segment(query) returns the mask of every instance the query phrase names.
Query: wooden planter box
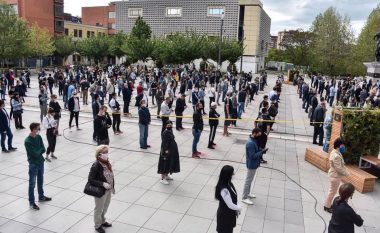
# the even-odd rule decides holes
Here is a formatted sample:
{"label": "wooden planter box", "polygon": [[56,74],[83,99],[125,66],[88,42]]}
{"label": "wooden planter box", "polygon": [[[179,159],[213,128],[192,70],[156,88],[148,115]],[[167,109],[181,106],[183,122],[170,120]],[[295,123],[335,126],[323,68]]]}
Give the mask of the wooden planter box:
{"label": "wooden planter box", "polygon": [[312,164],[320,169],[325,172],[328,172],[329,168],[329,155],[321,149],[317,148],[307,148],[305,152],[305,160]]}
{"label": "wooden planter box", "polygon": [[346,165],[347,169],[350,174],[349,176],[343,178],[342,180],[345,182],[349,182],[353,184],[356,190],[362,193],[371,192],[373,192],[375,184],[377,177],[370,174],[354,165]]}

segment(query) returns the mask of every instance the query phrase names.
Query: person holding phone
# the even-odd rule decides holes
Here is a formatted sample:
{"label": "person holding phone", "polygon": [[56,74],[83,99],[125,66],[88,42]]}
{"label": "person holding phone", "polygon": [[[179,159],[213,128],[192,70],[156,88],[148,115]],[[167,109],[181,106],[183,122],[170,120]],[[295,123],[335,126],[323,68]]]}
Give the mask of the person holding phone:
{"label": "person holding phone", "polygon": [[249,205],[253,205],[253,202],[249,199],[251,198],[255,198],[254,194],[250,193],[251,189],[251,185],[257,170],[260,165],[260,161],[262,160],[263,153],[268,152],[268,148],[262,149],[259,146],[258,138],[260,138],[261,134],[262,134],[261,129],[256,127],[252,130],[252,134],[250,135],[248,140],[246,144],[246,158],[247,174],[245,182],[244,187],[242,198],[242,202]]}

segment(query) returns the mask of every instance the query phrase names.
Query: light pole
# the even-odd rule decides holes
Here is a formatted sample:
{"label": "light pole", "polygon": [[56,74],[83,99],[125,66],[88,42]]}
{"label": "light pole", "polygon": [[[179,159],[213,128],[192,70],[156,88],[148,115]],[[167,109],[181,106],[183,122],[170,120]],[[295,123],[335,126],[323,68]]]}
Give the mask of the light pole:
{"label": "light pole", "polygon": [[222,49],[223,35],[223,31],[224,17],[225,15],[223,11],[221,15],[221,20],[220,35],[219,45],[218,58],[219,72],[221,68],[221,53]]}

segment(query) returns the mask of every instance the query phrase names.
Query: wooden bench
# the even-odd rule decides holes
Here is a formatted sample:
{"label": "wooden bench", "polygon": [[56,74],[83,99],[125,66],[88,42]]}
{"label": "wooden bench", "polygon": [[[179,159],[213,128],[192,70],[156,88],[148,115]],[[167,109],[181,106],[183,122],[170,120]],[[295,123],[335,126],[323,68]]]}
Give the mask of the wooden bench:
{"label": "wooden bench", "polygon": [[345,182],[349,182],[353,184],[356,190],[362,193],[370,192],[374,191],[374,188],[377,177],[370,174],[356,166],[352,165],[346,165],[347,169],[350,174],[349,176],[343,178],[342,180]]}
{"label": "wooden bench", "polygon": [[320,169],[325,172],[328,172],[329,168],[329,157],[328,153],[324,152],[322,149],[318,148],[306,148],[305,155],[305,160],[312,164]]}
{"label": "wooden bench", "polygon": [[380,168],[380,159],[377,158],[377,157],[369,155],[365,155],[365,156],[360,157],[359,168],[370,168],[372,165]]}

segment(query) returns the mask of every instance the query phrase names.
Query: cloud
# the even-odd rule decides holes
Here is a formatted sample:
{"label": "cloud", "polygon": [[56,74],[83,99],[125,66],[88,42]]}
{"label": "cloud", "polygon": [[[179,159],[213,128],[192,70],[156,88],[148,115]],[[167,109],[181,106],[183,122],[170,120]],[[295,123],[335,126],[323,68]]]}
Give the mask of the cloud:
{"label": "cloud", "polygon": [[320,13],[322,13],[331,6],[336,8],[339,13],[343,16],[347,15],[350,17],[353,30],[356,36],[361,32],[367,18],[371,12],[377,5],[380,2],[373,0],[288,0],[284,1],[274,0],[260,0],[263,2],[264,8],[272,20],[271,35],[277,35],[278,31],[296,29],[301,28],[305,30],[309,29],[316,16]]}

